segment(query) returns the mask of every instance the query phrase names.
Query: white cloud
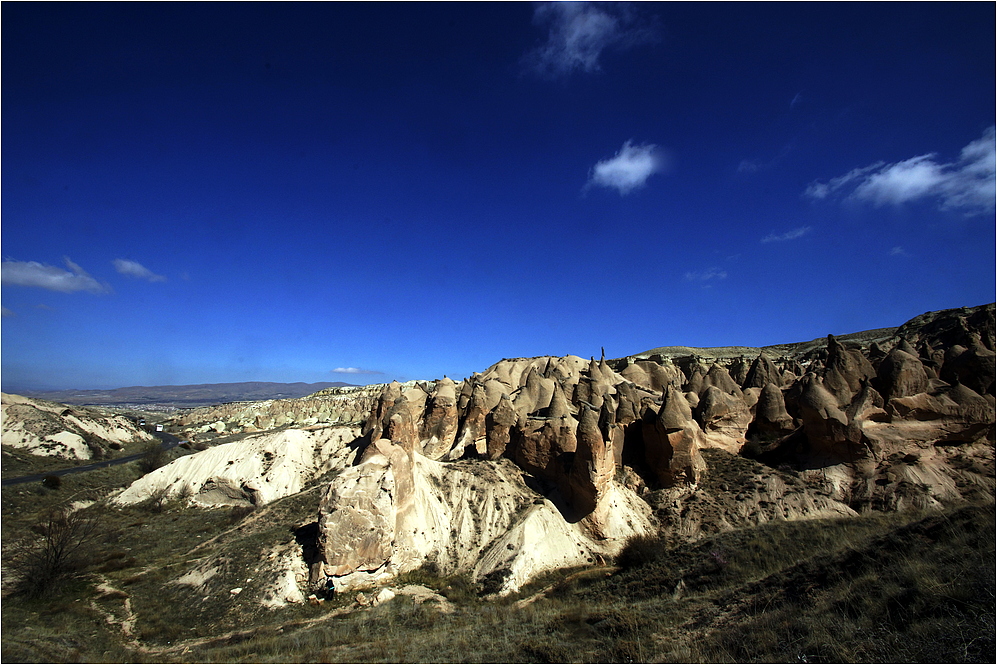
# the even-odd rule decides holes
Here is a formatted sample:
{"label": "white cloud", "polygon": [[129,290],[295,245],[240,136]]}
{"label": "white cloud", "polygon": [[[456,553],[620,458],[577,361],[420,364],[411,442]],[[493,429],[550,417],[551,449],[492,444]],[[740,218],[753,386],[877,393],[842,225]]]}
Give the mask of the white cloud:
{"label": "white cloud", "polygon": [[71,261],[68,257],[64,257],[64,261],[69,271],[32,261],[3,260],[2,265],[2,283],[6,285],[36,287],[66,293],[85,291],[92,293],[110,293],[110,287],[97,281],[79,266]]}
{"label": "white cloud", "polygon": [[889,255],[892,256],[911,256],[902,246],[895,246],[890,250]]}
{"label": "white cloud", "polygon": [[600,70],[599,59],[604,50],[611,47],[624,48],[648,41],[653,35],[653,31],[640,25],[632,8],[622,4],[609,4],[599,5],[587,2],[547,2],[537,7],[534,14],[534,24],[541,26],[550,26],[547,41],[527,54],[524,59],[526,65],[540,75],[552,78],[569,74],[576,70],[592,73]]}
{"label": "white cloud", "polygon": [[942,209],[964,209],[968,214],[990,212],[995,209],[995,164],[997,157],[995,150],[995,128],[990,126],[981,137],[963,148],[957,161],[949,163],[939,162],[936,154],[925,154],[891,164],[880,162],[867,167],[859,168],[826,182],[815,181],[809,185],[804,194],[812,198],[822,199],[841,192],[850,191],[848,198],[869,202],[876,206],[895,205],[926,198],[934,198]]}
{"label": "white cloud", "polygon": [[138,279],[144,279],[153,282],[164,282],[167,278],[152,272],[139,263],[135,261],[124,259],[116,259],[112,262],[118,273]]}
{"label": "white cloud", "polygon": [[722,280],[727,277],[727,272],[717,267],[713,267],[704,271],[698,272],[685,272],[684,277],[685,281],[701,281]]}
{"label": "white cloud", "polygon": [[331,370],[332,373],[347,374],[383,374],[383,372],[374,370],[369,370],[353,367],[342,367]]}
{"label": "white cloud", "polygon": [[621,195],[625,195],[633,190],[644,186],[648,178],[656,172],[660,171],[663,165],[663,160],[654,144],[634,145],[628,140],[614,157],[600,161],[592,168],[589,179],[585,187],[600,186],[617,189]]}
{"label": "white cloud", "polygon": [[793,229],[782,234],[776,234],[772,233],[761,239],[761,243],[782,242],[797,239],[809,233],[813,228],[809,226],[804,226]]}
{"label": "white cloud", "polygon": [[754,173],[760,170],[763,167],[758,162],[744,159],[740,162],[737,168],[737,173]]}
{"label": "white cloud", "polygon": [[16,313],[10,310],[5,307],[0,306],[0,310],[2,310],[2,318],[6,318],[13,317],[17,316]]}

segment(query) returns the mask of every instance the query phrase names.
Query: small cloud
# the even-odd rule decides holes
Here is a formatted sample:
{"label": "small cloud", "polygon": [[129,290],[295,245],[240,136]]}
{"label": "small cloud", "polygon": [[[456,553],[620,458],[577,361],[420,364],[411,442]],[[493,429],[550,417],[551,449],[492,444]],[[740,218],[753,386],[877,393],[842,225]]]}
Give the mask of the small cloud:
{"label": "small cloud", "polygon": [[797,93],[790,102],[790,108],[793,109],[801,100],[801,93]]}
{"label": "small cloud", "polygon": [[920,199],[931,198],[936,199],[941,209],[963,209],[969,214],[992,212],[995,207],[995,176],[997,156],[995,149],[995,130],[993,126],[984,131],[983,135],[963,148],[957,161],[948,163],[940,162],[935,154],[925,154],[891,164],[879,162],[870,166],[855,169],[844,175],[825,182],[815,181],[806,188],[805,195],[817,199],[823,199],[840,192],[851,191],[847,198],[869,202],[876,206],[897,205]]}
{"label": "small cloud", "polygon": [[69,271],[32,261],[3,260],[2,265],[2,283],[6,285],[36,287],[66,293],[82,291],[98,294],[111,292],[110,287],[97,281],[79,266],[71,261],[68,257],[64,257],[64,262]]}
{"label": "small cloud", "polygon": [[34,306],[36,307],[34,308],[49,311],[54,311],[56,310],[52,307],[43,303],[40,303]]}
{"label": "small cloud", "polygon": [[726,271],[716,267],[712,267],[704,271],[698,272],[686,272],[684,275],[684,281],[696,281],[703,282],[715,280],[723,280],[728,276]]}
{"label": "small cloud", "polygon": [[594,186],[614,188],[622,195],[626,195],[633,190],[644,186],[649,177],[663,168],[663,160],[654,144],[635,145],[628,140],[614,157],[597,162],[592,169],[585,189]]}
{"label": "small cloud", "polygon": [[5,307],[0,306],[0,310],[2,310],[2,318],[16,317],[17,315],[16,313],[10,310]]}
{"label": "small cloud", "polygon": [[535,11],[533,21],[536,26],[550,26],[546,42],[526,54],[523,60],[525,65],[539,75],[550,78],[568,75],[577,70],[592,73],[600,70],[599,59],[603,51],[611,47],[624,49],[652,40],[654,36],[654,30],[642,25],[632,7],[621,4],[599,4],[584,2],[550,2],[539,5]]}
{"label": "small cloud", "polygon": [[360,374],[377,375],[384,374],[384,372],[353,367],[342,367],[331,370],[331,373],[344,374]]}
{"label": "small cloud", "polygon": [[761,243],[782,242],[797,239],[805,235],[811,231],[813,227],[807,226],[803,226],[786,232],[782,234],[776,234],[772,233],[761,239]]}
{"label": "small cloud", "polygon": [[890,250],[889,255],[892,256],[902,256],[906,257],[911,255],[901,246],[895,246]]}
{"label": "small cloud", "polygon": [[737,168],[737,173],[754,173],[758,171],[763,167],[757,162],[749,160],[742,160]]}
{"label": "small cloud", "polygon": [[124,259],[116,259],[112,262],[118,273],[138,279],[143,279],[152,282],[163,282],[168,281],[166,277],[154,273],[135,261]]}

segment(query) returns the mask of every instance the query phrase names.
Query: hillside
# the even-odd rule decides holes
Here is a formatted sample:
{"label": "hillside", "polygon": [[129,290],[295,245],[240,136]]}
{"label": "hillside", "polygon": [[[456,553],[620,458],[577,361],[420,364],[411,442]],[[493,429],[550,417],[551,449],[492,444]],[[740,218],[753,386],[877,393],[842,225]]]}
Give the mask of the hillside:
{"label": "hillside", "polygon": [[[201,446],[149,473],[127,468],[68,477],[60,488],[4,488],[3,661],[66,660],[418,662],[753,662],[993,662],[994,649],[995,342],[993,305],[929,313],[895,328],[759,350],[757,355],[672,347],[616,360],[557,357],[504,359],[467,379],[336,389],[294,400],[267,400],[186,412],[170,420],[167,427]],[[46,509],[93,501],[73,514],[99,522],[102,536],[87,543],[87,560],[55,572],[44,596],[31,593],[23,557],[68,516],[45,522]]]}

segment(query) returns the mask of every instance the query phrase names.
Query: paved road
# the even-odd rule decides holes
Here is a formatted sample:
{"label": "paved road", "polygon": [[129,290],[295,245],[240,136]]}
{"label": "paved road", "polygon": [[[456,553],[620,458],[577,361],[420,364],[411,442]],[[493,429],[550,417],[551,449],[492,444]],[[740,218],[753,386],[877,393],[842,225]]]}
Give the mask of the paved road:
{"label": "paved road", "polygon": [[[38,482],[51,475],[57,476],[85,472],[138,460],[146,454],[144,452],[113,459],[100,461],[95,463],[26,476],[2,479],[0,486],[7,486],[32,482]],[[162,440],[161,448],[165,451],[175,447],[181,442],[179,438],[171,434],[163,432],[156,432],[153,434]]]}

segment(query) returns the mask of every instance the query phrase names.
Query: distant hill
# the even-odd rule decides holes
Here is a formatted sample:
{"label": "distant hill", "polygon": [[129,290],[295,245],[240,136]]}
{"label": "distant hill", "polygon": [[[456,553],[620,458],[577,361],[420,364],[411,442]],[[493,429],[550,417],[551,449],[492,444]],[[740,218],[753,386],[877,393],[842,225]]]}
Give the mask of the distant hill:
{"label": "distant hill", "polygon": [[110,390],[79,390],[41,391],[19,390],[18,394],[64,404],[113,406],[134,405],[152,405],[188,408],[238,401],[253,401],[269,399],[282,399],[302,397],[330,387],[343,387],[355,385],[342,382],[290,383],[260,382],[226,383],[167,386],[140,386],[119,388]]}

